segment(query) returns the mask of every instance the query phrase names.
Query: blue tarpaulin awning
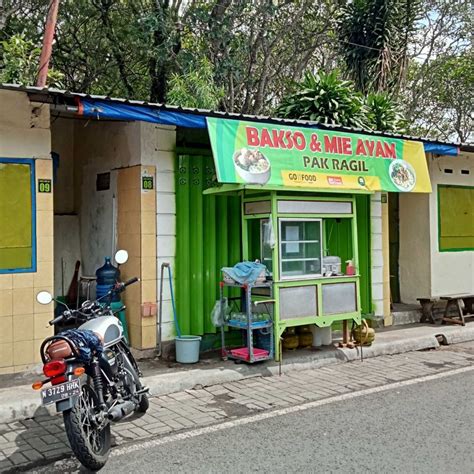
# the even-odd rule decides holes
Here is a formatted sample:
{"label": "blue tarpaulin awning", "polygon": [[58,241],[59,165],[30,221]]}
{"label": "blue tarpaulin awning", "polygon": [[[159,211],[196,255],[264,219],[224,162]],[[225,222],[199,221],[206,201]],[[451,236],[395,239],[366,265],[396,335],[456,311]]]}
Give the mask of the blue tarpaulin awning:
{"label": "blue tarpaulin awning", "polygon": [[[81,115],[98,119],[103,118],[119,120],[136,121],[141,121],[190,128],[207,129],[206,114],[189,113],[185,111],[173,111],[144,105],[125,103],[120,103],[103,100],[98,100],[82,98],[79,101],[79,109]],[[428,141],[423,141],[425,153],[431,153],[441,155],[457,156],[459,153],[459,146]],[[318,128],[317,126],[311,125],[311,128]]]}
{"label": "blue tarpaulin awning", "polygon": [[117,120],[142,121],[167,125],[172,125],[190,128],[207,128],[205,116],[181,112],[177,112],[159,109],[145,106],[128,104],[120,104],[104,101],[100,101],[85,99],[80,99],[80,106],[81,114],[89,117],[113,119]]}

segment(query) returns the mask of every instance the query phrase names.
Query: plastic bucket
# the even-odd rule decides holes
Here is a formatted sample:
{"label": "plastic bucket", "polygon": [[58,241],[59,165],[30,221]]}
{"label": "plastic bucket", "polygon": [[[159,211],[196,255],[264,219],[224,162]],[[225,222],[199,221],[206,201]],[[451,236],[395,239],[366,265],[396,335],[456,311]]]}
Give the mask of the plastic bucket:
{"label": "plastic bucket", "polygon": [[181,336],[175,338],[176,353],[176,361],[180,363],[195,363],[199,361],[199,354],[200,348],[201,336],[194,336],[191,335],[187,336]]}

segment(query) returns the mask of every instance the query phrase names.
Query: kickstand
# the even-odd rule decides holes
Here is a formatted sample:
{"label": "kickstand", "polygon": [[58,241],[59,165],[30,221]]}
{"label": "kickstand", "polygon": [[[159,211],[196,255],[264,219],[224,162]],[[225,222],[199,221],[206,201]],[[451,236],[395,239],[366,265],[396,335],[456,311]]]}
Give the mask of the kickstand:
{"label": "kickstand", "polygon": [[280,336],[279,341],[279,376],[283,375],[282,374],[282,339]]}

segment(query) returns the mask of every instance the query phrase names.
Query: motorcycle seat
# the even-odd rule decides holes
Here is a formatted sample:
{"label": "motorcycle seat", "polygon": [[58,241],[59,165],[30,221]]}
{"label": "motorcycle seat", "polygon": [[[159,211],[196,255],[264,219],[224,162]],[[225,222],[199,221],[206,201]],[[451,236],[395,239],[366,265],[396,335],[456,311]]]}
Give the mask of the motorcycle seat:
{"label": "motorcycle seat", "polygon": [[73,351],[69,343],[64,340],[59,339],[53,340],[46,350],[46,354],[50,360],[65,359],[73,356]]}

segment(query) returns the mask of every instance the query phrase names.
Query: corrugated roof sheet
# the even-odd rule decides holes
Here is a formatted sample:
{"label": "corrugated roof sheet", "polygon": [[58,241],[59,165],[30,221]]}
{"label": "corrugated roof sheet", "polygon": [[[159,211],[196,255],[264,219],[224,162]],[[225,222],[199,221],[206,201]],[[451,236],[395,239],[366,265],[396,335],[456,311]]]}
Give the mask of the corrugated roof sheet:
{"label": "corrugated roof sheet", "polygon": [[282,118],[267,116],[236,113],[184,107],[144,101],[81,93],[47,87],[43,88],[34,86],[26,86],[15,84],[0,84],[0,89],[20,91],[37,96],[73,98],[86,98],[94,100],[100,100],[133,105],[150,107],[165,110],[217,117],[260,122],[280,123],[286,125],[298,125],[307,127],[311,126],[325,129],[343,131],[354,133],[360,133],[427,142],[460,146],[462,151],[474,151],[474,145],[440,141],[422,137],[416,137],[408,135],[367,130],[330,124],[324,124],[317,122],[305,120],[291,119]]}

